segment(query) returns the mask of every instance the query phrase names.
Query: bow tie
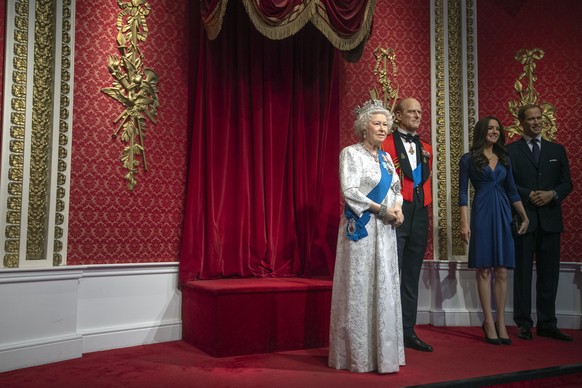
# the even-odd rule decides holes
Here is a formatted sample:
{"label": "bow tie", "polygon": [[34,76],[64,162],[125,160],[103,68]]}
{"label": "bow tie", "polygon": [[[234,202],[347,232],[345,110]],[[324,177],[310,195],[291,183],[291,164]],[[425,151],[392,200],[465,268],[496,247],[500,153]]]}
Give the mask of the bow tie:
{"label": "bow tie", "polygon": [[417,134],[413,135],[409,133],[405,133],[407,134],[401,134],[402,138],[407,142],[413,142],[418,140],[419,139],[419,135]]}

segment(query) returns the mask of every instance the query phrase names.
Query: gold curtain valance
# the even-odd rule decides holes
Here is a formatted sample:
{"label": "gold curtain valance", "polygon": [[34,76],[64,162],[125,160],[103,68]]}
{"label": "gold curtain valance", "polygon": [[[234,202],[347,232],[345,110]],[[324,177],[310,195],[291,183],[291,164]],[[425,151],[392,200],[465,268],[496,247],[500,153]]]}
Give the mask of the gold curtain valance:
{"label": "gold curtain valance", "polygon": [[[334,0],[241,0],[253,24],[258,31],[269,39],[278,40],[286,38],[298,32],[309,22],[322,32],[334,47],[342,51],[349,51],[355,49],[369,38],[372,23],[376,0],[354,1]],[[227,6],[228,0],[202,0],[201,5],[201,15],[209,39],[214,40],[220,32]]]}

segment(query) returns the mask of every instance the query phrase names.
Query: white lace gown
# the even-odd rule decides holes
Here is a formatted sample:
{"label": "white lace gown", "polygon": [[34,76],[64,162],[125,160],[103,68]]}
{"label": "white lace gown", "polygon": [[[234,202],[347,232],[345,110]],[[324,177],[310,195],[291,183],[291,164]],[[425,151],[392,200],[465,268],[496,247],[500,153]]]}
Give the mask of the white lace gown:
{"label": "white lace gown", "polygon": [[[398,371],[400,366],[405,364],[396,237],[395,228],[372,215],[366,227],[368,236],[356,241],[349,240],[346,236],[347,218],[342,214],[339,231],[333,283],[330,328],[329,355],[328,363],[330,367],[358,372],[376,371],[380,373],[389,373]],[[377,185],[381,176],[379,165],[360,143],[343,148],[340,155],[340,180],[343,199],[358,216],[368,209],[371,201],[366,196]],[[394,172],[394,166],[389,155],[385,164],[392,175],[391,187],[382,203],[390,208],[396,203],[402,203],[399,178]]]}

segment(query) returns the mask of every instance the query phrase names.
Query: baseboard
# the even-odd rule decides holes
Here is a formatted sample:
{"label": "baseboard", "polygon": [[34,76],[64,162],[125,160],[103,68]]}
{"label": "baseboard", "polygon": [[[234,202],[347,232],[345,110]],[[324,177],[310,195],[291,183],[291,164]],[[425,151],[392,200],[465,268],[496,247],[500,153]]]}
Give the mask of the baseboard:
{"label": "baseboard", "polygon": [[12,346],[4,346],[0,348],[0,372],[4,372],[12,370],[67,360],[77,358],[82,356],[83,340],[81,336],[76,335],[60,338],[50,338],[49,340],[26,343],[19,343]]}
{"label": "baseboard", "polygon": [[181,321],[176,321],[172,322],[167,322],[148,325],[140,325],[96,330],[92,332],[86,332],[82,333],[83,347],[83,353],[86,353],[105,350],[143,345],[164,342],[180,340],[182,337],[182,325]]}
{"label": "baseboard", "polygon": [[[483,320],[483,314],[480,310],[476,309],[470,311],[461,309],[452,309],[448,310],[435,311],[425,310],[419,310],[417,316],[417,324],[423,325],[430,324],[436,326],[480,326]],[[572,314],[556,314],[559,329],[570,329],[579,330],[582,326],[581,316]],[[508,326],[515,326],[511,310],[505,312],[505,321]],[[534,312],[532,318],[535,324],[537,316]]]}
{"label": "baseboard", "polygon": [[20,343],[10,346],[0,347],[0,372],[63,361],[81,357],[84,353],[164,342],[180,340],[182,335],[182,325],[180,321],[156,323],[149,325],[140,325],[103,329],[72,336],[28,343]]}

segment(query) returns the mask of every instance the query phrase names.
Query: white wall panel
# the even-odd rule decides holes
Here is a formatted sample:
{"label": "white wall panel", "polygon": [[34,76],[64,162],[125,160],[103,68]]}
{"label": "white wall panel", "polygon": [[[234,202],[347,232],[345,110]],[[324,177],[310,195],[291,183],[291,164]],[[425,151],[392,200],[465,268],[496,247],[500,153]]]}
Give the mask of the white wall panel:
{"label": "white wall panel", "polygon": [[181,295],[177,288],[178,263],[155,263],[147,264],[107,265],[63,267],[33,270],[19,269],[0,271],[0,372],[79,357],[86,352],[147,344],[181,339]]}

